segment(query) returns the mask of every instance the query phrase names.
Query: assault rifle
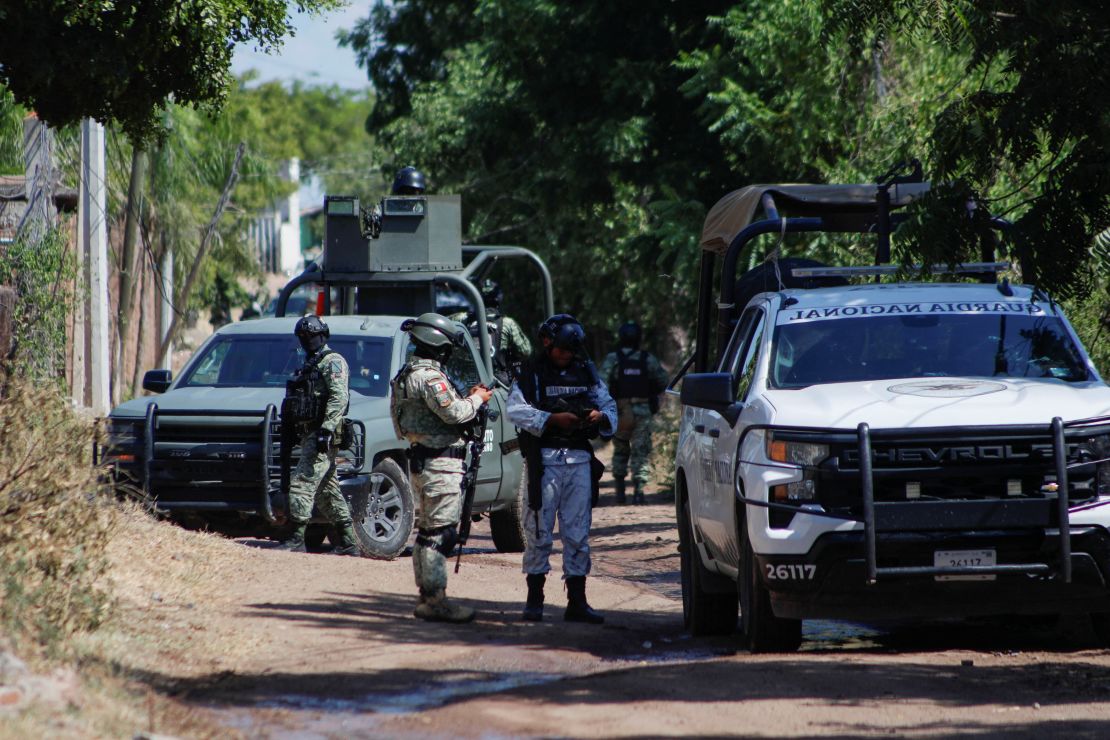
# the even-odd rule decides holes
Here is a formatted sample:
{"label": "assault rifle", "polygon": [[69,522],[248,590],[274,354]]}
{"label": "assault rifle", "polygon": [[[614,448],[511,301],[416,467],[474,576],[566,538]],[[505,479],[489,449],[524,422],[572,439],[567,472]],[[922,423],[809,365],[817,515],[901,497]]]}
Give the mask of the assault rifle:
{"label": "assault rifle", "polygon": [[[549,410],[554,413],[570,412],[579,418],[580,428],[586,430],[587,437],[592,440],[600,435],[600,424],[590,424],[588,420],[590,413],[597,409],[587,393],[573,396],[559,397],[550,402]],[[597,505],[600,492],[600,480],[606,467],[596,456],[590,446],[591,507]],[[540,504],[539,483],[533,486],[530,480],[529,497],[529,506],[538,511]],[[539,451],[538,444],[528,465],[537,467],[542,475],[542,463],[539,463]]]}
{"label": "assault rifle", "polygon": [[462,479],[461,488],[463,498],[457,543],[456,562],[454,572],[459,573],[463,548],[469,537],[472,521],[472,511],[480,460],[485,444],[485,433],[488,421],[497,418],[497,412],[490,409],[488,403],[483,403],[478,409],[475,417],[462,434],[469,446],[469,458],[467,468]]}
{"label": "assault rifle", "polygon": [[580,394],[575,396],[559,397],[550,402],[548,410],[554,413],[571,413],[578,417],[580,424],[580,428],[586,428],[590,439],[599,436],[599,428],[597,424],[589,424],[588,419],[592,411],[596,410],[596,406],[591,400],[588,394]]}

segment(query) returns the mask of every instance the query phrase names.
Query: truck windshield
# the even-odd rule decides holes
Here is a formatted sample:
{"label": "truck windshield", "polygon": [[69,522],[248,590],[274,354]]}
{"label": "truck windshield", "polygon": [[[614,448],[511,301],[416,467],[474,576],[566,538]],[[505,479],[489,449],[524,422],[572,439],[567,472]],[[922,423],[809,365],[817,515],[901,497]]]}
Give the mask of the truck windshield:
{"label": "truck windshield", "polygon": [[792,309],[793,316],[780,317],[774,334],[770,381],[771,388],[792,389],[821,384],[919,377],[954,377],[1051,378],[1067,382],[1080,382],[1090,379],[1085,359],[1058,317],[1012,313],[963,314],[959,313],[839,318],[828,320],[805,320],[817,311],[801,312]]}
{"label": "truck windshield", "polygon": [[[270,335],[226,335],[209,344],[178,387],[281,387],[303,363],[305,354],[294,337]],[[384,397],[388,395],[392,339],[387,337],[331,336],[327,346],[343,355],[350,368],[350,390],[363,396]]]}

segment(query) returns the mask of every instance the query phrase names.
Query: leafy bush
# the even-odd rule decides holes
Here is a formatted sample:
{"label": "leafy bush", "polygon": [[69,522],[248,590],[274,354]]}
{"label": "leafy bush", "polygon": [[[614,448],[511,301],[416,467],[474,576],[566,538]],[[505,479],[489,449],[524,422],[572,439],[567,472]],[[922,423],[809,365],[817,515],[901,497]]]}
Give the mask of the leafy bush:
{"label": "leafy bush", "polygon": [[652,436],[653,444],[650,462],[653,480],[660,491],[673,491],[675,462],[681,414],[681,407],[677,400],[665,396],[660,411],[655,417]]}
{"label": "leafy bush", "polygon": [[60,379],[64,376],[67,316],[72,307],[73,297],[70,285],[76,274],[74,254],[68,248],[66,231],[58,227],[36,242],[21,237],[0,253],[0,284],[13,286],[19,294],[12,329],[14,342],[9,373],[15,377],[32,377],[37,380]]}
{"label": "leafy bush", "polygon": [[98,581],[107,569],[106,549],[113,524],[113,509],[97,481],[90,457],[94,435],[94,424],[77,416],[55,386],[19,383],[9,387],[0,402],[0,620],[0,629],[18,645],[55,655],[65,653],[66,637],[96,627],[107,615],[111,602]]}

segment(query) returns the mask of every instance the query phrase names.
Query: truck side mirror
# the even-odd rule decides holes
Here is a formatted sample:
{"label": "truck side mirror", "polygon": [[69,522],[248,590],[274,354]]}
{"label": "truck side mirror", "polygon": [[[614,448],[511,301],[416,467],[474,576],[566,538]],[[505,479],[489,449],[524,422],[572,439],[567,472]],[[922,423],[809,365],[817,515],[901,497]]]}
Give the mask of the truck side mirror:
{"label": "truck side mirror", "polygon": [[163,393],[168,389],[172,382],[172,371],[165,369],[148,370],[144,375],[142,385],[143,389],[155,393]]}
{"label": "truck side mirror", "polygon": [[732,376],[728,373],[693,373],[685,376],[682,380],[680,396],[683,405],[709,409],[720,413],[730,424],[734,424],[743,407],[743,403],[735,401]]}

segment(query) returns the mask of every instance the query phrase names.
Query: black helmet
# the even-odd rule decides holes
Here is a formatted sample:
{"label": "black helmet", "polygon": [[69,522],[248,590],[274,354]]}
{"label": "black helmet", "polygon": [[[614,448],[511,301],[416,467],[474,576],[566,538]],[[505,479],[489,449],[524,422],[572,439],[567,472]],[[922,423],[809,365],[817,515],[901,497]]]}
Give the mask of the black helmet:
{"label": "black helmet", "polygon": [[330,336],[330,331],[327,325],[316,315],[309,315],[300,319],[295,326],[294,334],[307,354],[313,354],[326,344],[327,340]]}
{"label": "black helmet", "polygon": [[409,333],[412,340],[416,345],[432,351],[437,354],[447,355],[456,346],[463,346],[465,342],[465,332],[460,329],[456,323],[437,313],[429,312],[423,314],[415,319],[407,319],[401,324],[401,329]]}
{"label": "black helmet", "polygon": [[638,349],[641,341],[642,335],[640,326],[635,321],[629,321],[619,327],[618,332],[618,339],[619,345],[623,348]]}
{"label": "black helmet", "polygon": [[411,166],[405,166],[397,172],[393,183],[391,192],[395,195],[422,195],[426,189],[426,185],[425,178],[422,172]]}
{"label": "black helmet", "polygon": [[547,319],[540,327],[539,334],[541,338],[547,338],[551,340],[552,346],[578,353],[584,349],[585,332],[582,326],[572,314],[556,314]]}
{"label": "black helmet", "polygon": [[499,307],[503,297],[503,292],[499,284],[493,280],[488,278],[480,282],[479,289],[484,305],[488,308],[494,308]]}

